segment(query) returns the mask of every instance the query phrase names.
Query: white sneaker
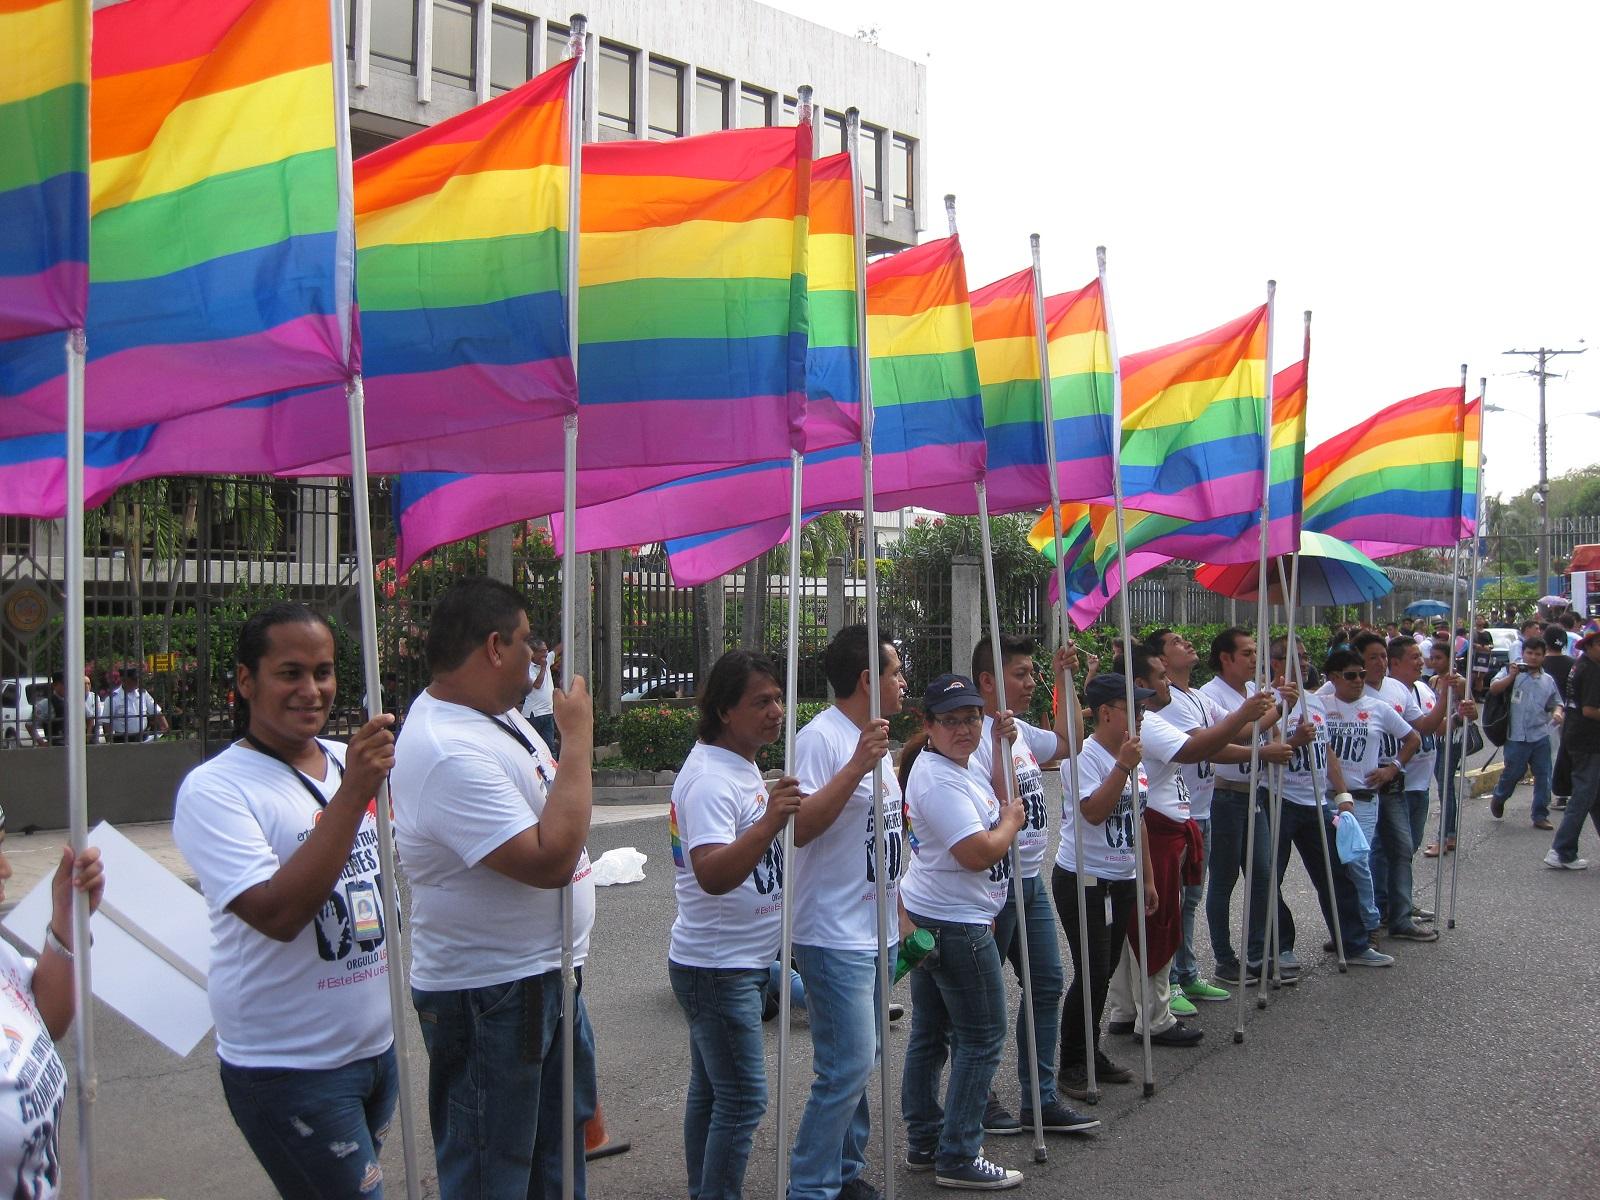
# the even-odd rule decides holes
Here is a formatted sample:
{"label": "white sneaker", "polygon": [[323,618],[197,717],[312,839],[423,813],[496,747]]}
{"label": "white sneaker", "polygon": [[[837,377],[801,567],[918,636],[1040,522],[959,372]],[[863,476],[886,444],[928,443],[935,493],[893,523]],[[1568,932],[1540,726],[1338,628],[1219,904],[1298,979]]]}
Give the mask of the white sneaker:
{"label": "white sneaker", "polygon": [[1582,870],[1587,869],[1589,865],[1588,860],[1581,858],[1577,858],[1569,862],[1562,861],[1555,850],[1551,849],[1545,856],[1543,861],[1547,867],[1570,870]]}
{"label": "white sneaker", "polygon": [[1393,966],[1395,962],[1394,958],[1369,946],[1360,953],[1346,957],[1347,965],[1374,968],[1384,968]]}

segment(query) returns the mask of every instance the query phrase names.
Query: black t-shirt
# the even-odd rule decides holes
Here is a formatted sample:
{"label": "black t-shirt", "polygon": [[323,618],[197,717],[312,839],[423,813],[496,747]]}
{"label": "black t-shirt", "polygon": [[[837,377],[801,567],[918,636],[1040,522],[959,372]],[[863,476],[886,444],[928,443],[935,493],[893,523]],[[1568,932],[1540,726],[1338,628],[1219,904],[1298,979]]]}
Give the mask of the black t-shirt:
{"label": "black t-shirt", "polygon": [[1552,677],[1557,686],[1557,693],[1562,696],[1566,695],[1568,680],[1573,670],[1575,660],[1567,654],[1547,653],[1543,666],[1544,671]]}
{"label": "black t-shirt", "polygon": [[1570,753],[1600,753],[1600,722],[1583,716],[1582,711],[1583,706],[1600,708],[1600,668],[1585,660],[1572,674],[1572,692],[1578,710],[1569,714],[1568,721],[1572,727],[1568,734],[1567,747]]}

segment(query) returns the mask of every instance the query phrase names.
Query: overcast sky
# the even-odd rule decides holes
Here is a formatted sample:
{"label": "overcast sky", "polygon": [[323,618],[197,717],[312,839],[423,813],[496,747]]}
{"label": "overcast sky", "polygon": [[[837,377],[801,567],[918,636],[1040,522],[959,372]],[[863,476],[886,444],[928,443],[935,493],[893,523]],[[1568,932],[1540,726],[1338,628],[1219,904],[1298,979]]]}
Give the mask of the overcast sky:
{"label": "overcast sky", "polygon": [[1263,302],[1267,278],[1278,279],[1275,366],[1299,357],[1302,310],[1314,310],[1310,438],[1312,445],[1394,401],[1455,382],[1468,362],[1471,393],[1486,374],[1490,400],[1524,416],[1490,414],[1488,490],[1511,493],[1537,481],[1535,380],[1509,373],[1532,366],[1503,349],[1597,345],[1589,355],[1555,360],[1567,378],[1548,384],[1550,475],[1600,460],[1600,419],[1575,414],[1600,409],[1600,169],[1595,55],[1600,48],[1600,5],[1571,3],[1207,4],[995,0],[985,5],[928,0],[767,0],[847,33],[875,24],[882,46],[928,64],[927,238],[943,236],[942,194],[955,192],[973,288],[1026,266],[1029,233],[1041,233],[1046,290],[1071,290],[1093,277],[1095,245],[1108,245],[1113,316],[1124,354],[1203,332]]}

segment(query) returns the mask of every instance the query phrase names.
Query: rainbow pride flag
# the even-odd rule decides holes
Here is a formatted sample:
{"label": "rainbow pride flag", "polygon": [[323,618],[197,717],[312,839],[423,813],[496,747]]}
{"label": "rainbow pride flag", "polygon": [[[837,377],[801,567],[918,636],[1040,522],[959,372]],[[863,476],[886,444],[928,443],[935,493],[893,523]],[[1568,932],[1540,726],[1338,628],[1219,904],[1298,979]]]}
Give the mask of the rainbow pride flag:
{"label": "rainbow pride flag", "polygon": [[[88,249],[88,149],[89,7],[87,0],[0,0],[0,43],[8,48],[7,66],[0,83],[0,231],[0,343],[81,327],[85,320]],[[13,394],[4,361],[0,359],[0,403]],[[58,369],[65,353],[60,337],[45,337]]]}
{"label": "rainbow pride flag", "polygon": [[1455,545],[1462,527],[1463,457],[1466,404],[1462,385],[1423,393],[1393,405],[1310,450],[1305,459],[1304,527],[1344,540],[1375,559],[1426,547]]}
{"label": "rainbow pride flag", "polygon": [[[881,511],[923,503],[926,496],[956,495],[972,506],[973,483],[984,475],[987,447],[964,256],[954,235],[874,262],[867,270],[868,350],[874,409],[874,498]],[[730,498],[730,506],[706,512],[707,526],[665,538],[675,583],[688,587],[720,576],[786,539],[788,534],[788,463],[770,465],[778,485],[762,485],[772,511],[764,520],[718,529],[729,511],[748,512],[759,497],[756,487]],[[857,507],[863,502],[859,444],[805,455],[801,498],[806,514]]]}
{"label": "rainbow pride flag", "polygon": [[1482,451],[1481,440],[1483,398],[1482,394],[1466,405],[1463,418],[1463,438],[1460,540],[1476,536],[1478,522],[1479,478]]}
{"label": "rainbow pride flag", "polygon": [[1260,510],[1263,493],[1261,448],[1269,329],[1268,308],[1264,305],[1227,324],[1183,341],[1122,357],[1122,469],[1125,507],[1194,520]]}

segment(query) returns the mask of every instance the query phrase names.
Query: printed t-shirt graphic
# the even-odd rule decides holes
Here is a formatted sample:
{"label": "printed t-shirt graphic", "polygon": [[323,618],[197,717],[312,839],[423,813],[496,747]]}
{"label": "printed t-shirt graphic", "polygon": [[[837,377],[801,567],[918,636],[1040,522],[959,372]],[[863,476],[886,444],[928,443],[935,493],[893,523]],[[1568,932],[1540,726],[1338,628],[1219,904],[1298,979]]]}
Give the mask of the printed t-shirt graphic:
{"label": "printed t-shirt graphic", "polygon": [[[1047,855],[1049,835],[1048,808],[1045,797],[1040,763],[1054,757],[1059,741],[1053,730],[1041,729],[1021,720],[1016,720],[1017,736],[1012,745],[1012,758],[1021,800],[1025,808],[1027,820],[1020,834],[1018,843],[1023,878],[1034,878],[1039,874]],[[993,751],[994,745],[993,718],[986,714],[978,747],[969,758],[967,771],[985,788],[992,790]]]}
{"label": "printed t-shirt graphic", "polygon": [[913,858],[900,889],[907,911],[935,920],[987,926],[1005,904],[1012,876],[1010,851],[983,872],[962,867],[951,849],[965,838],[994,828],[999,822],[1000,806],[988,782],[981,782],[970,772],[930,748],[919,755],[908,777],[905,802],[918,836]]}
{"label": "printed t-shirt graphic", "polygon": [[53,1200],[58,1196],[62,1173],[59,1149],[61,1117],[67,1074],[32,997],[31,984],[35,962],[22,957],[8,945],[0,941],[0,1193],[29,1200]]}
{"label": "printed t-shirt graphic", "polygon": [[[1125,784],[1121,796],[1104,822],[1098,827],[1085,819],[1082,828],[1084,859],[1082,870],[1086,875],[1099,879],[1125,880],[1135,878],[1134,821],[1143,814],[1149,800],[1149,780],[1142,763],[1138,773],[1138,800],[1136,813],[1131,781]],[[1062,766],[1063,786],[1062,835],[1059,840],[1056,862],[1065,870],[1077,872],[1071,823],[1076,819],[1079,799],[1092,795],[1117,766],[1115,756],[1094,739],[1087,739],[1083,745],[1079,760],[1079,797],[1072,796],[1066,764]]]}

